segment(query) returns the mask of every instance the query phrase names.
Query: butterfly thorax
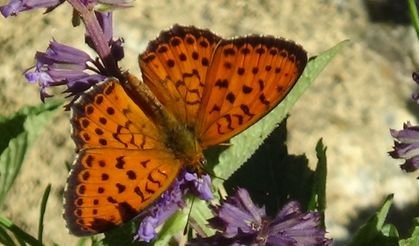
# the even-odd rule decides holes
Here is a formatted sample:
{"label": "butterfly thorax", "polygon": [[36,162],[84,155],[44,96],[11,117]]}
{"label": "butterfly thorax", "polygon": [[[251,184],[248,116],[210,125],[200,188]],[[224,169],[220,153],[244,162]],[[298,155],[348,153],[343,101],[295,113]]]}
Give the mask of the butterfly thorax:
{"label": "butterfly thorax", "polygon": [[200,144],[199,144],[198,140],[188,126],[178,122],[176,122],[168,128],[164,128],[166,137],[166,146],[173,151],[177,158],[184,161],[185,166],[190,169],[201,175],[202,171],[203,165],[205,161]]}
{"label": "butterfly thorax", "polygon": [[161,104],[146,85],[133,75],[127,73],[125,74],[128,83],[124,87],[129,95],[131,95],[132,99],[141,107],[154,122],[160,132],[162,132],[163,140],[167,148],[173,152],[177,159],[182,160],[187,168],[201,174],[205,159],[203,155],[201,146],[192,128],[185,123],[180,121]]}

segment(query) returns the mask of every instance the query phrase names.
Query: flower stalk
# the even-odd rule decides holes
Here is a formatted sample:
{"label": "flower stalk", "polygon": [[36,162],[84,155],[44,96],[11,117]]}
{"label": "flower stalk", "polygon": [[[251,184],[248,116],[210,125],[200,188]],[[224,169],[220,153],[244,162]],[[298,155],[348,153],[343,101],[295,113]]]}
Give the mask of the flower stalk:
{"label": "flower stalk", "polygon": [[94,5],[91,3],[85,4],[80,0],[67,0],[79,14],[85,26],[87,35],[89,36],[100,59],[103,63],[105,68],[107,68],[107,73],[106,75],[115,77],[120,80],[125,80],[121,72],[118,67],[117,62],[112,53],[111,48],[109,44],[111,40],[106,40],[105,34],[102,29],[96,16],[93,9]]}

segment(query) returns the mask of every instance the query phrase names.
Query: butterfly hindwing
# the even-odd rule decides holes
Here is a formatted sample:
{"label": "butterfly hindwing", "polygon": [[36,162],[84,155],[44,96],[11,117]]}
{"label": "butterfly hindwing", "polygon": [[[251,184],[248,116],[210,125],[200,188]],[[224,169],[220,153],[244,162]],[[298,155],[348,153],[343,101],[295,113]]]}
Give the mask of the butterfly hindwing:
{"label": "butterfly hindwing", "polygon": [[80,152],[69,178],[65,196],[65,215],[68,227],[73,234],[83,236],[94,234],[108,230],[133,218],[154,201],[160,197],[161,193],[168,189],[173,180],[177,175],[180,164],[173,156],[164,151],[144,150],[146,151],[124,150],[87,149]]}
{"label": "butterfly hindwing", "polygon": [[69,178],[65,193],[65,216],[68,228],[75,235],[90,235],[110,229],[132,218],[158,198],[172,183],[181,168],[181,163],[165,146],[155,126],[140,109],[129,97],[119,83],[113,80],[109,80],[93,87],[87,92],[72,106],[73,138],[76,143],[78,154]]}

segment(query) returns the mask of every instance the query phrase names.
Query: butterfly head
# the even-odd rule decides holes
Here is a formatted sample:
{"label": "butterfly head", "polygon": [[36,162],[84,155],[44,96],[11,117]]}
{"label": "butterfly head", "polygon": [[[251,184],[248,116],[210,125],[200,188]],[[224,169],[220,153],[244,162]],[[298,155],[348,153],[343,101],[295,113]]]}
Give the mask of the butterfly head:
{"label": "butterfly head", "polygon": [[184,137],[189,135],[189,138],[182,139],[182,141],[178,141],[176,146],[178,151],[178,157],[184,161],[184,166],[191,172],[193,172],[200,176],[204,173],[204,167],[206,163],[206,160],[203,154],[203,151],[197,139],[188,131],[184,133]]}
{"label": "butterfly head", "polygon": [[206,160],[202,152],[196,154],[194,158],[192,159],[187,163],[186,162],[186,167],[188,171],[196,173],[198,176],[199,177],[200,177],[205,174],[205,169],[204,167],[207,161]]}

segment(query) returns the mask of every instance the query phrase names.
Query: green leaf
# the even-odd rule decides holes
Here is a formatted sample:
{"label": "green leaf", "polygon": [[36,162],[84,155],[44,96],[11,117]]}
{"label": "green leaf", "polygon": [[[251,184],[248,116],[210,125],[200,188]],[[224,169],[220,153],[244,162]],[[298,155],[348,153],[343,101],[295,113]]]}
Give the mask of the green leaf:
{"label": "green leaf", "polygon": [[47,201],[50,193],[51,187],[50,183],[46,188],[43,195],[40,207],[40,216],[38,230],[38,239],[36,239],[32,236],[24,231],[7,219],[0,216],[0,242],[6,245],[14,245],[14,243],[9,244],[11,239],[12,243],[13,239],[8,235],[7,230],[14,235],[16,241],[18,241],[20,245],[26,245],[26,243],[30,245],[43,245],[42,240],[43,235],[44,213],[45,215]]}
{"label": "green leaf", "polygon": [[158,246],[162,246],[169,245],[170,240],[171,240],[174,235],[178,235],[184,229],[187,224],[187,219],[188,215],[183,211],[188,208],[190,207],[186,207],[184,210],[180,211],[177,212],[168,219],[163,225],[155,241],[153,241],[153,245]]}
{"label": "green leaf", "polygon": [[392,204],[393,199],[393,195],[389,195],[382,206],[376,214],[369,218],[366,224],[359,228],[359,229],[354,236],[349,246],[366,245],[397,245],[398,237],[397,229],[393,226],[389,227],[384,227],[384,223],[390,208]]}
{"label": "green leaf", "polygon": [[77,243],[77,246],[87,246],[89,241],[91,242],[90,245],[94,245],[94,243],[95,243],[91,237],[83,237],[79,239]]}
{"label": "green leaf", "polygon": [[419,237],[415,236],[417,237],[412,237],[408,239],[406,239],[399,241],[399,246],[415,246],[419,245]]}
{"label": "green leaf", "polygon": [[42,244],[35,238],[29,234],[27,233],[19,227],[11,222],[11,221],[1,216],[0,217],[0,228],[4,228],[11,232],[18,241],[21,242],[21,245],[25,245],[22,243],[24,242],[30,245],[37,246],[41,246]]}
{"label": "green leaf", "polygon": [[193,219],[193,223],[196,223],[196,227],[197,225],[202,231],[204,233],[209,236],[210,235],[214,234],[215,231],[212,228],[208,227],[208,219],[212,218],[214,216],[213,215],[209,207],[208,208],[208,203],[202,200],[195,199],[195,201],[193,204],[191,214],[191,218]]}
{"label": "green leaf", "polygon": [[412,24],[416,32],[418,40],[419,38],[419,18],[418,9],[416,5],[415,0],[408,0],[408,4],[410,16],[411,18]]}
{"label": "green leaf", "polygon": [[105,237],[104,239],[100,241],[101,244],[106,245],[142,245],[141,243],[133,240],[133,235],[135,235],[138,224],[133,221],[122,224],[121,226],[120,226],[104,233]]}
{"label": "green leaf", "polygon": [[327,163],[326,152],[327,148],[323,144],[322,139],[320,139],[316,145],[316,155],[318,160],[316,168],[314,175],[314,183],[312,189],[312,196],[308,206],[308,210],[312,211],[316,210],[324,213],[326,206],[326,187],[327,167]]}
{"label": "green leaf", "polygon": [[[215,232],[206,225],[208,224],[207,220],[213,216],[206,202],[198,199],[193,198],[187,200],[187,206],[181,211],[176,213],[164,224],[160,230],[157,238],[154,243],[154,245],[167,245],[170,240],[172,239],[173,235],[177,235],[183,231],[189,223],[193,228],[198,228],[207,235],[211,235]],[[190,211],[190,214],[185,212]],[[188,218],[190,221],[187,223]]]}
{"label": "green leaf", "polygon": [[312,195],[311,188],[306,187],[314,187],[314,171],[309,168],[308,162],[307,158],[303,155],[296,156],[288,153],[286,142],[287,137],[286,120],[283,120],[280,124],[265,140],[264,142],[243,166],[238,170],[223,184],[229,193],[233,193],[238,186],[247,189],[252,196],[252,201],[256,204],[265,206],[268,215],[274,217],[278,212],[290,199],[299,201],[305,211]]}
{"label": "green leaf", "polygon": [[399,238],[399,234],[397,229],[394,225],[390,224],[386,224],[382,227],[381,232],[382,234],[387,237],[394,238]]}
{"label": "green leaf", "polygon": [[308,210],[312,211],[316,210],[320,212],[321,220],[321,224],[324,229],[325,227],[325,217],[324,212],[326,208],[326,189],[327,167],[327,163],[326,152],[327,148],[323,144],[322,139],[320,139],[316,145],[316,155],[318,160],[316,168],[314,175],[313,182],[311,197],[308,206]]}
{"label": "green leaf", "polygon": [[419,245],[419,218],[415,218],[414,221],[414,226],[415,226],[413,230],[412,235],[411,234],[410,238],[404,239],[399,241],[399,245],[402,246],[415,246]]}
{"label": "green leaf", "polygon": [[[13,245],[16,243],[13,240],[7,232],[3,227],[0,227],[0,244],[5,245]],[[21,244],[20,242],[20,245],[24,245],[23,241]]]}
{"label": "green leaf", "polygon": [[86,245],[88,239],[90,239],[91,243],[89,244],[92,246],[103,246],[108,245],[104,243],[102,239],[98,239],[100,238],[96,235],[95,236],[85,237],[80,239],[78,243],[78,246],[82,246]]}
{"label": "green leaf", "polygon": [[48,185],[45,190],[42,199],[40,209],[40,215],[38,227],[38,240],[42,245],[43,239],[43,235],[44,221],[44,217],[46,209],[46,207],[48,199],[51,189],[51,184],[48,184]]}
{"label": "green leaf", "polygon": [[414,218],[414,223],[415,227],[412,233],[412,238],[413,236],[415,237],[419,237],[419,216],[418,218]]}
{"label": "green leaf", "polygon": [[36,139],[39,135],[41,131],[53,116],[62,103],[60,102],[53,101],[33,107],[25,107],[23,108],[13,115],[8,117],[0,116],[0,144],[0,204],[3,202],[6,195],[17,176],[21,167],[25,157],[29,150],[33,145]]}
{"label": "green leaf", "polygon": [[341,49],[347,45],[348,41],[343,41],[332,48],[324,52],[309,62],[302,75],[299,80],[291,91],[281,103],[266,116],[242,133],[231,139],[229,148],[222,152],[218,157],[218,163],[209,163],[214,166],[213,171],[214,175],[222,179],[214,179],[213,183],[215,187],[219,186],[235,172],[258,148],[262,144],[264,140],[284,118],[290,109],[298,99],[331,60],[338,54]]}

